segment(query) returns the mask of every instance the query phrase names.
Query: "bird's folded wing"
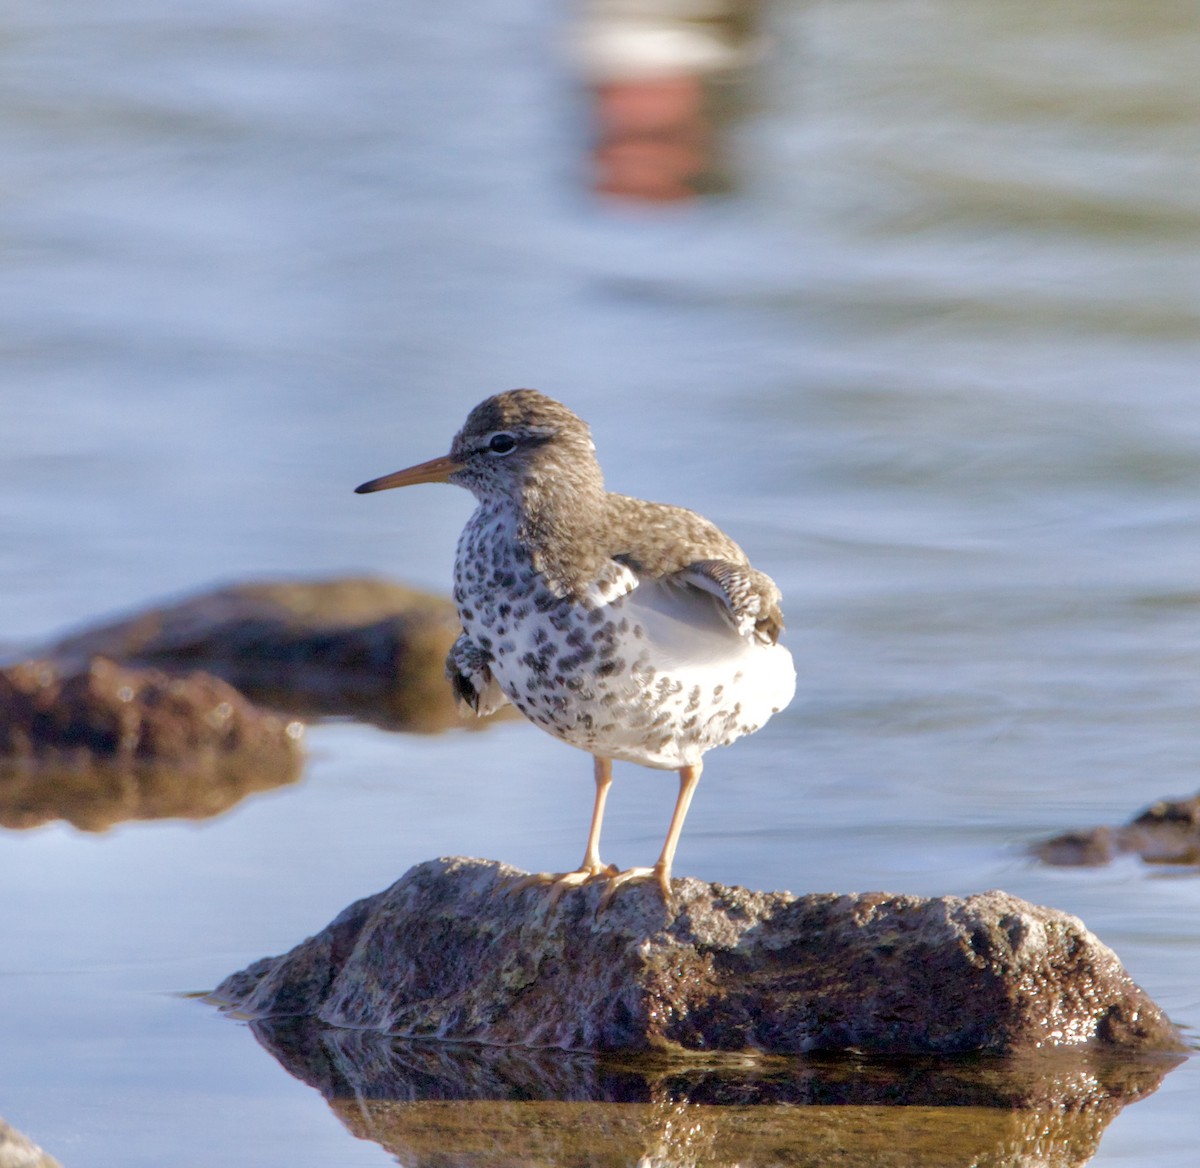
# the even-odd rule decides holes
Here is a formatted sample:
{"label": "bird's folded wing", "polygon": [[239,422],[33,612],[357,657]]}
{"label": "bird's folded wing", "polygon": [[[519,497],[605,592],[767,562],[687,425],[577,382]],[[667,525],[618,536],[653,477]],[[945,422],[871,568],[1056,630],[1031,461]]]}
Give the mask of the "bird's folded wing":
{"label": "bird's folded wing", "polygon": [[771,578],[748,565],[717,559],[708,559],[694,562],[673,575],[679,583],[711,593],[722,602],[734,626],[741,635],[769,644],[776,643],[783,628],[783,619],[780,607],[781,593]]}

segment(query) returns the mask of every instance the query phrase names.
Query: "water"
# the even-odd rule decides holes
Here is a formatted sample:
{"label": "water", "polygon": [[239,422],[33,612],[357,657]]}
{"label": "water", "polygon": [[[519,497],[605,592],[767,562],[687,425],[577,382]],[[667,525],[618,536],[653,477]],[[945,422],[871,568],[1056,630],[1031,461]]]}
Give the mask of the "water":
{"label": "water", "polygon": [[[613,488],[693,506],[728,527],[782,586],[801,682],[795,704],[755,737],[710,758],[677,858],[677,872],[766,888],[966,893],[994,887],[1080,914],[1178,1022],[1200,1024],[1196,875],[1124,861],[1103,870],[1050,870],[1025,858],[1026,843],[1069,827],[1121,821],[1157,797],[1194,792],[1200,745],[1200,151],[1200,17],[1191,3],[868,0],[764,6],[751,70],[718,109],[710,196],[690,202],[623,203],[590,193],[593,98],[562,46],[578,38],[582,10],[531,1],[444,6],[221,0],[205,5],[16,0],[5,8],[0,69],[3,395],[0,399],[0,639],[17,647],[161,598],[250,577],[380,572],[443,590],[468,497],[447,487],[358,499],[353,484],[442,451],[468,408],[491,391],[529,383],[563,398],[590,421]],[[182,995],[294,942],[421,859],[453,853],[493,856],[536,870],[577,862],[592,791],[586,758],[515,722],[478,735],[407,738],[345,723],[312,729],[306,780],[203,823],[127,824],[96,838],[57,825],[0,839],[2,1115],[68,1165],[387,1164],[389,1153],[350,1134],[314,1091],[289,1077],[241,1028]],[[1095,1165],[1190,1165],[1199,1136],[1192,1062],[1110,1124]],[[670,778],[619,766],[606,827],[606,857],[638,864],[656,855],[673,796]]]}

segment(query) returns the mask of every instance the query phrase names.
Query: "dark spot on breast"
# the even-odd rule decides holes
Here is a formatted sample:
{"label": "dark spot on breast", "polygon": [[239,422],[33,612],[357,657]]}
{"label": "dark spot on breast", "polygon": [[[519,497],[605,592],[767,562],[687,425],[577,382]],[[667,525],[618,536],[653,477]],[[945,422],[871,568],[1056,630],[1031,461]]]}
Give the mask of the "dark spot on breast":
{"label": "dark spot on breast", "polygon": [[609,676],[620,671],[624,671],[625,663],[622,658],[616,657],[601,662],[597,667],[595,671],[598,676]]}

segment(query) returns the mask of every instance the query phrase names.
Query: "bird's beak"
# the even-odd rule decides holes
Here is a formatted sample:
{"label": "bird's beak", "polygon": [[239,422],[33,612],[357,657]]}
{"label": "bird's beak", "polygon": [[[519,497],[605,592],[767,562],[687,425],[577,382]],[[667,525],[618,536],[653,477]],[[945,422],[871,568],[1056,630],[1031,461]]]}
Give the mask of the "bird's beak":
{"label": "bird's beak", "polygon": [[462,469],[464,464],[449,455],[445,455],[408,468],[366,482],[356,488],[356,493],[370,493],[387,489],[432,482],[446,482],[452,474]]}

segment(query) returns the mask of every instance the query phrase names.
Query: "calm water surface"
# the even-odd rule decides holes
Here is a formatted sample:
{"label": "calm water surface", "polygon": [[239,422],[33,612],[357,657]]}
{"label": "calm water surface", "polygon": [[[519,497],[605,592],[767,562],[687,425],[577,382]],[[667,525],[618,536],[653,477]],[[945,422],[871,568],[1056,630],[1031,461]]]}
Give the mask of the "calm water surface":
{"label": "calm water surface", "polygon": [[[612,488],[696,507],[728,528],[782,585],[801,680],[796,702],[756,737],[711,757],[677,857],[677,872],[768,888],[965,894],[993,887],[1079,914],[1177,1021],[1200,1025],[1200,883],[1193,872],[1120,863],[1101,870],[1048,870],[1024,858],[1028,842],[1069,827],[1122,821],[1154,799],[1200,788],[1200,14],[1190,1],[874,0],[767,4],[729,52],[746,66],[736,82],[711,85],[702,197],[687,201],[661,176],[639,189],[621,142],[605,147],[613,80],[595,75],[604,45],[629,40],[603,11],[523,0],[414,8],[355,0],[215,0],[208,4],[13,0],[0,18],[0,272],[5,386],[0,401],[0,639],[18,649],[90,620],[231,580],[376,572],[444,590],[469,497],[449,488],[357,499],[354,483],[444,451],[467,409],[490,391],[530,384],[563,398],[591,422]],[[128,824],[96,837],[59,825],[0,838],[1,1114],[69,1166],[388,1164],[389,1153],[351,1135],[315,1092],[287,1075],[245,1030],[183,996],[319,928],[344,905],[436,854],[479,854],[542,870],[577,861],[592,793],[587,758],[515,722],[480,735],[410,738],[345,723],[311,729],[306,780],[206,822]],[[1200,1136],[1197,1066],[1189,1062],[1112,1122],[1095,1165],[1190,1165]],[[610,804],[605,853],[625,865],[656,855],[673,796],[670,777],[621,767]]]}

